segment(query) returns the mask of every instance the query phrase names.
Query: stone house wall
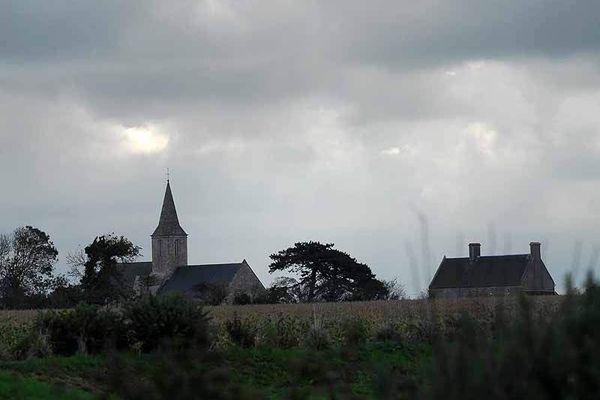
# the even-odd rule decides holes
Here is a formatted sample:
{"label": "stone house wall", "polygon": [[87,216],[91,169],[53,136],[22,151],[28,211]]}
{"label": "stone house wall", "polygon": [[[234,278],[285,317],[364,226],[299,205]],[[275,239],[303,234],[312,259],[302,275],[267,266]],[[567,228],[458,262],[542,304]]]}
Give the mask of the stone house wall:
{"label": "stone house wall", "polygon": [[453,299],[464,297],[480,297],[501,296],[514,295],[523,291],[523,288],[519,286],[508,286],[506,287],[489,287],[467,288],[454,288],[430,289],[430,297],[436,298]]}
{"label": "stone house wall", "polygon": [[555,284],[543,262],[543,261],[534,259],[529,263],[523,276],[522,283],[525,289],[529,291],[540,292],[546,292],[553,293],[555,289]]}

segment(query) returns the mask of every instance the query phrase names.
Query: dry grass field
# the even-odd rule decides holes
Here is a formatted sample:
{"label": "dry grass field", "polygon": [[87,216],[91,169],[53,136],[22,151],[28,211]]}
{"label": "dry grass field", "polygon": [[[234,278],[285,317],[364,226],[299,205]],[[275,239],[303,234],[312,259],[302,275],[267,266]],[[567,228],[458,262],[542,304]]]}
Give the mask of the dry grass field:
{"label": "dry grass field", "polygon": [[11,322],[23,323],[31,321],[39,312],[39,310],[0,310],[0,323]]}
{"label": "dry grass field", "polygon": [[[293,317],[328,320],[355,318],[382,322],[392,320],[411,320],[427,318],[433,315],[452,316],[466,312],[475,317],[485,318],[494,314],[499,307],[510,313],[517,309],[518,298],[514,297],[501,298],[492,297],[489,298],[441,299],[435,300],[407,300],[327,303],[285,304],[251,305],[226,305],[211,307],[206,307],[212,317],[218,321],[230,319],[235,315],[239,317],[250,317],[259,319],[270,318],[283,315]],[[540,296],[530,298],[533,304],[534,309],[541,313],[554,313],[561,301],[562,296]]]}
{"label": "dry grass field", "polygon": [[[516,297],[508,298],[490,298],[419,300],[377,301],[332,303],[280,304],[252,305],[232,305],[210,306],[205,308],[216,322],[221,322],[232,318],[236,316],[240,318],[267,319],[284,316],[303,319],[336,320],[357,318],[375,322],[381,322],[399,320],[417,320],[430,317],[434,315],[445,316],[454,316],[465,312],[477,318],[487,318],[493,315],[499,307],[510,313],[516,309],[518,300]],[[540,296],[531,298],[535,310],[543,314],[547,313],[552,314],[561,302],[562,296]],[[40,310],[0,310],[0,322],[9,321],[21,323],[30,321],[38,314]]]}

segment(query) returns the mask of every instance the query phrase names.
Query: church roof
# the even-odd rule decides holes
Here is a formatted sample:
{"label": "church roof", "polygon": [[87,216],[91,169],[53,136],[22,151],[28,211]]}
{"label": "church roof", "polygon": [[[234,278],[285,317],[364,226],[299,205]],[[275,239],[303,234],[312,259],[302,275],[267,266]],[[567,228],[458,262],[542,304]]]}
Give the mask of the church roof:
{"label": "church roof", "polygon": [[133,262],[131,263],[117,263],[116,267],[117,271],[121,274],[120,278],[121,282],[125,287],[132,288],[134,284],[136,276],[144,277],[148,276],[152,270],[152,262]]}
{"label": "church roof", "polygon": [[181,266],[177,268],[169,279],[163,284],[158,293],[163,294],[173,292],[187,292],[193,290],[195,286],[204,283],[217,283],[219,282],[230,283],[233,279],[239,270],[244,264],[244,262],[239,263],[215,264]]}
{"label": "church roof", "polygon": [[461,258],[444,258],[437,271],[430,285],[430,289],[455,288],[494,287],[516,286],[520,286],[525,270],[530,259],[529,254],[522,254],[518,255],[488,256],[482,256],[478,257],[473,261],[467,257]]}
{"label": "church roof", "polygon": [[169,181],[167,181],[167,185],[162,207],[159,223],[152,236],[187,236],[186,232],[182,228],[179,223],[174,201],[171,190]]}

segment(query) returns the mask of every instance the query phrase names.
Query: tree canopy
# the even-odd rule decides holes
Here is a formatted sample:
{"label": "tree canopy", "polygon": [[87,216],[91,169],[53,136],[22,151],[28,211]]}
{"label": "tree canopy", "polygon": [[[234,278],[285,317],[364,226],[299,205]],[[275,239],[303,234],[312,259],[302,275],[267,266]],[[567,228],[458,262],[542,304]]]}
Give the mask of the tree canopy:
{"label": "tree canopy", "polygon": [[[292,299],[301,302],[323,301],[368,300],[386,298],[387,290],[383,282],[376,279],[370,268],[365,264],[359,262],[348,254],[334,248],[333,243],[325,244],[312,241],[308,242],[297,242],[294,246],[270,255],[272,262],[269,267],[269,273],[285,271],[295,274],[297,278],[289,278],[285,280],[278,280],[275,287],[278,297]],[[282,293],[282,288],[287,289],[286,293]]]}
{"label": "tree canopy", "polygon": [[136,246],[125,237],[109,234],[96,237],[92,243],[85,248],[85,260],[83,263],[84,271],[81,280],[81,288],[84,300],[93,304],[102,304],[114,301],[128,295],[129,289],[121,285],[120,273],[117,269],[117,263],[132,262],[140,255],[140,247]]}
{"label": "tree canopy", "polygon": [[53,283],[53,268],[58,258],[58,252],[48,234],[36,228],[28,226],[18,228],[10,235],[0,235],[0,293],[3,306],[12,308],[26,305],[28,299],[37,296],[43,296],[48,292]]}

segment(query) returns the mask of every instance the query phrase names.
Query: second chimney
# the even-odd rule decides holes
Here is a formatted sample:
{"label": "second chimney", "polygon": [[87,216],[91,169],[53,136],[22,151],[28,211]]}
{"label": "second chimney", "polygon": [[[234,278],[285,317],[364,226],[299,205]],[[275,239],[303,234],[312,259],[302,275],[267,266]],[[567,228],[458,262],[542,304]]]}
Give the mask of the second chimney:
{"label": "second chimney", "polygon": [[469,243],[469,258],[471,261],[475,261],[480,255],[480,247],[481,247],[480,243]]}
{"label": "second chimney", "polygon": [[530,255],[532,259],[539,260],[541,259],[541,244],[538,242],[530,242]]}

